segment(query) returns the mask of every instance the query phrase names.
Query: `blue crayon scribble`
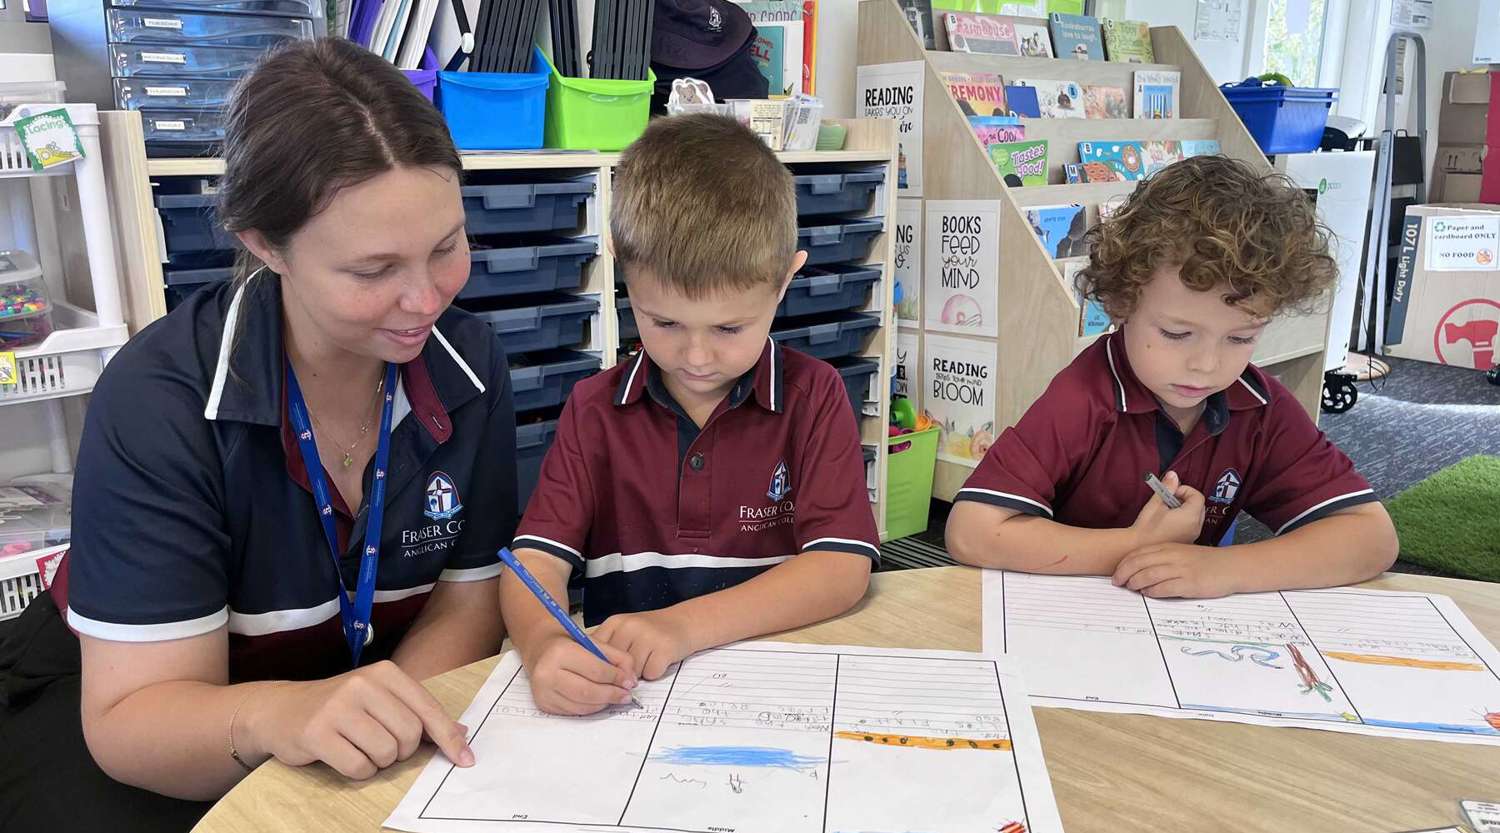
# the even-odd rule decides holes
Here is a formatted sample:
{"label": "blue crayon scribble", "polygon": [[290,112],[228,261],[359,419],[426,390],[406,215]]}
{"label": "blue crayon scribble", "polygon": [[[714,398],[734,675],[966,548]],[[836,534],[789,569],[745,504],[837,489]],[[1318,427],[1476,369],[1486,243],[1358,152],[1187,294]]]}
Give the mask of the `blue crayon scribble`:
{"label": "blue crayon scribble", "polygon": [[825,759],[795,754],[791,749],[767,747],[733,746],[704,746],[700,747],[673,747],[665,749],[652,758],[658,762],[673,765],[737,766],[748,767],[781,768],[799,770],[822,765]]}

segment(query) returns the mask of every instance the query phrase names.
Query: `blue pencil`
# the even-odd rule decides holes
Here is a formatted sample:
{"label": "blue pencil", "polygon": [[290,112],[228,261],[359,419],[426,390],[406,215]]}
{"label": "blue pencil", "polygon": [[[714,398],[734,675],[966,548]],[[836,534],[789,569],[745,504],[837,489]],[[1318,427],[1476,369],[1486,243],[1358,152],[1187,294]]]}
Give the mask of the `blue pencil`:
{"label": "blue pencil", "polygon": [[[588,636],[583,630],[576,625],[568,614],[551,595],[522,564],[508,548],[501,548],[498,554],[501,559],[536,597],[544,607],[562,626],[569,635],[582,647],[606,663],[612,664],[608,658]],[[632,691],[630,700],[637,708],[645,708]]]}

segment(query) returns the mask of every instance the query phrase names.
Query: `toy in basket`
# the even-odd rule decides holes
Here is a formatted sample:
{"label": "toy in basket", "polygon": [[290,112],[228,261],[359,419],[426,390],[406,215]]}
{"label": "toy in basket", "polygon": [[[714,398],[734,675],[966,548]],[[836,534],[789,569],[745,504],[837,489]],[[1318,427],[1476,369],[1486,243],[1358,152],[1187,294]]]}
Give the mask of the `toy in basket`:
{"label": "toy in basket", "polygon": [[52,309],[40,268],[35,258],[22,250],[0,251],[0,350],[9,351],[39,342],[52,332]]}

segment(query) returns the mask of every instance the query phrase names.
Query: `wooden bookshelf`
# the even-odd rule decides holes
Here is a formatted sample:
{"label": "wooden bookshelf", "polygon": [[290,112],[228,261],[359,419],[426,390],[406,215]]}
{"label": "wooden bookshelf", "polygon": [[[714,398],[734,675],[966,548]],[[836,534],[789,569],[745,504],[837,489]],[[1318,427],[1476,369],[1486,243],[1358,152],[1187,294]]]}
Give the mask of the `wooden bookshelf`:
{"label": "wooden bookshelf", "polygon": [[[929,334],[966,341],[995,356],[994,434],[1013,424],[1042,393],[1054,375],[1095,339],[1077,335],[1081,309],[1061,273],[1030,229],[1023,212],[1027,207],[1068,203],[1084,204],[1091,221],[1097,221],[1099,204],[1132,192],[1138,183],[1064,184],[1063,163],[1077,162],[1078,141],[1217,139],[1222,153],[1269,171],[1271,167],[1179,30],[1170,26],[1150,29],[1156,65],[983,55],[924,50],[894,0],[861,0],[858,65],[923,61],[923,151],[922,200],[993,200],[1001,218],[998,309],[981,311],[998,321],[998,336],[987,338],[921,330],[922,356]],[[1027,140],[1048,140],[1048,186],[1010,188],[1002,182],[941,77],[941,72],[994,72],[1007,79],[1065,80],[1087,85],[1105,84],[1122,88],[1131,97],[1134,72],[1141,70],[1180,72],[1180,118],[1165,120],[1115,119],[1024,119]],[[1315,420],[1320,406],[1327,312],[1305,316],[1281,316],[1266,330],[1256,354],[1255,362],[1286,384]],[[950,500],[972,471],[971,465],[938,460],[933,495]],[[918,409],[923,406],[920,378],[912,386]],[[930,234],[924,234],[924,245],[934,245]]]}

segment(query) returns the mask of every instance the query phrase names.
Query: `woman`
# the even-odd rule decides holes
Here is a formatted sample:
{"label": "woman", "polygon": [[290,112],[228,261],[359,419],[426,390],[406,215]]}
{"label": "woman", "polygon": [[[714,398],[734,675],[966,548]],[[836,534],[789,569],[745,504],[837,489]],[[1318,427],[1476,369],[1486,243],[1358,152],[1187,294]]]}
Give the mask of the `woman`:
{"label": "woman", "polygon": [[464,732],[416,681],[496,653],[501,643],[496,554],[515,526],[514,421],[505,355],[485,323],[449,306],[470,271],[456,152],[440,115],[389,63],[344,40],[295,44],[268,57],[241,85],[229,107],[219,219],[245,246],[249,268],[231,285],[197,294],[128,343],[109,365],[91,400],[77,465],[72,548],[54,593],[31,604],[0,653],[0,829],[89,831],[184,830],[252,768],[272,756],[292,766],[320,762],[355,780],[412,755],[425,735],[461,767],[474,762]]}

